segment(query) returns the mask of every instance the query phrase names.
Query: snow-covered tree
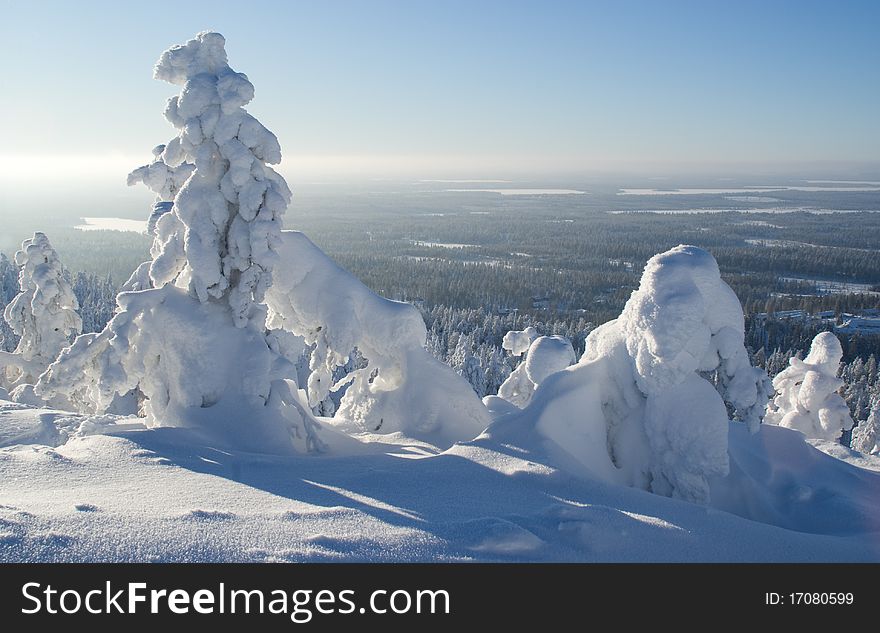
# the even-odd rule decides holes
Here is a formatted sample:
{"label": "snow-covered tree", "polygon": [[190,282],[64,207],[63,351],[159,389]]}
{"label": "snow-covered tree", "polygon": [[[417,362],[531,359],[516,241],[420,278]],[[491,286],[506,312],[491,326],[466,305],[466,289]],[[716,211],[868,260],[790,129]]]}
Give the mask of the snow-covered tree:
{"label": "snow-covered tree", "polygon": [[813,439],[838,440],[844,430],[852,429],[853,421],[845,401],[837,392],[844,384],[837,376],[843,354],[839,340],[831,332],[822,332],[813,339],[809,353],[805,359],[791,358],[789,367],[778,374],[772,382],[777,394],[767,409],[765,419],[767,423],[798,430]]}
{"label": "snow-covered tree", "polygon": [[[704,504],[709,498],[709,477],[727,474],[729,466],[727,450],[728,416],[725,401],[755,428],[754,412],[761,409],[768,395],[768,380],[763,371],[750,366],[744,343],[744,314],[735,293],[722,281],[716,261],[708,252],[693,246],[680,246],[651,258],[647,263],[638,289],[631,295],[620,317],[592,331],[586,339],[586,350],[578,364],[548,376],[537,389],[526,411],[536,422],[537,431],[572,461],[597,477]],[[723,370],[726,382],[721,394],[703,375]]]}
{"label": "snow-covered tree", "polygon": [[155,68],[154,77],[182,87],[180,94],[170,99],[164,112],[167,119],[180,133],[159,150],[153,163],[133,171],[128,182],[145,182],[164,202],[173,195],[173,207],[157,220],[149,276],[155,288],[170,282],[203,302],[220,300],[229,303],[235,327],[244,327],[252,318],[261,323],[265,313],[257,308],[270,282],[281,225],[280,219],[292,196],[283,178],[269,166],[282,160],[278,138],[242,108],[254,97],[254,88],[245,75],[234,71],[228,64],[223,36],[205,32],[181,46],[172,47],[162,55]]}
{"label": "snow-covered tree", "polygon": [[162,54],[155,68],[155,77],[182,87],[180,94],[170,99],[164,113],[179,134],[157,152],[154,162],[133,172],[129,182],[146,182],[164,203],[173,196],[172,207],[157,220],[147,277],[137,292],[119,294],[116,315],[101,333],[83,336],[53,365],[35,389],[43,398],[65,397],[77,408],[106,411],[118,397],[137,392],[148,425],[195,426],[217,434],[243,448],[277,452],[320,447],[315,419],[297,394],[294,366],[279,347],[280,336],[266,332],[266,307],[262,302],[277,257],[275,250],[280,238],[280,217],[292,196],[283,178],[269,166],[282,158],[277,138],[243,109],[255,92],[246,76],[228,66],[222,35],[207,32]]}
{"label": "snow-covered tree", "polygon": [[[101,333],[81,336],[48,370],[34,390],[43,398],[64,397],[79,409],[108,411],[120,397],[136,394],[148,426],[188,426],[238,448],[267,452],[321,449],[324,445],[312,408],[331,414],[330,394],[346,389],[334,417],[361,430],[383,433],[401,431],[447,443],[475,437],[488,423],[488,415],[467,383],[426,353],[424,323],[414,306],[383,300],[338,267],[301,234],[280,232],[280,217],[292,196],[283,178],[268,165],[281,161],[277,138],[241,107],[253,98],[253,85],[228,66],[222,35],[202,32],[195,39],[164,52],[157,64],[154,76],[183,87],[180,94],[169,101],[164,115],[180,132],[157,155],[152,164],[135,171],[130,180],[147,182],[163,202],[174,193],[171,207],[157,219],[150,261],[117,298],[117,313]],[[300,392],[296,365],[306,345],[311,346],[306,390]],[[368,363],[335,382],[336,369],[347,365],[357,347]],[[186,181],[179,185],[178,170],[188,164]],[[283,273],[273,282],[272,269],[283,263]]]}
{"label": "snow-covered tree", "polygon": [[13,353],[0,352],[0,377],[7,387],[35,382],[38,377],[70,342],[71,338],[82,331],[82,321],[77,311],[79,306],[73,290],[63,274],[63,266],[45,233],[37,232],[33,237],[23,241],[21,249],[15,255],[14,260],[19,269],[19,292],[5,308],[3,315],[13,332],[20,337],[17,347]]}
{"label": "snow-covered tree", "polygon": [[487,385],[485,372],[481,366],[479,358],[474,355],[471,351],[467,351],[463,362],[457,371],[471,386],[474,390],[477,396],[481,398],[486,395]]}
{"label": "snow-covered tree", "polygon": [[502,352],[493,346],[487,355],[485,374],[486,374],[486,394],[497,394],[501,386],[507,379],[511,373],[511,367],[506,363]]}
{"label": "snow-covered tree", "polygon": [[880,397],[875,397],[871,407],[871,411],[866,421],[859,423],[853,430],[851,443],[851,447],[856,450],[865,454],[880,454]]}

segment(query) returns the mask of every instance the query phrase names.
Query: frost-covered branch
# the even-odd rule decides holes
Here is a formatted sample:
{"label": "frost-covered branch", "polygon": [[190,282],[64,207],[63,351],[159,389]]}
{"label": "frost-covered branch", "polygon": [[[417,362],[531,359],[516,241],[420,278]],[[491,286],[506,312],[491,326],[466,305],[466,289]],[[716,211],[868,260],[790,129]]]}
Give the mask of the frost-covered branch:
{"label": "frost-covered branch", "polygon": [[314,348],[311,355],[308,394],[311,405],[321,402],[331,390],[344,386],[332,382],[334,368],[345,365],[355,347],[367,360],[367,365],[344,381],[348,386],[334,418],[354,422],[357,430],[383,433],[400,432],[445,443],[474,438],[489,424],[488,414],[471,388],[463,379],[431,356],[425,349],[426,329],[420,314],[412,305],[381,298],[336,264],[303,234],[284,230],[278,251],[280,256],[273,285],[267,293],[266,300],[270,308],[269,326],[301,336]]}

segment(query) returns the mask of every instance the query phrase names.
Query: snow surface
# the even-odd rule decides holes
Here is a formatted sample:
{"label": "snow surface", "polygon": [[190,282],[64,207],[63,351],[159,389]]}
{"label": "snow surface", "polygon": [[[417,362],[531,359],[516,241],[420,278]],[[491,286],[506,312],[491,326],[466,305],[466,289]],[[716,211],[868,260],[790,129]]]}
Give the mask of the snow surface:
{"label": "snow surface", "polygon": [[74,226],[74,229],[82,231],[114,231],[144,233],[148,232],[149,228],[149,223],[141,220],[137,220],[114,217],[82,217],[83,224]]}
{"label": "snow surface", "polygon": [[571,189],[512,188],[484,189],[472,189],[447,189],[443,192],[452,193],[490,193],[505,196],[533,196],[556,195],[582,195],[588,193],[584,191]]}
{"label": "snow surface", "polygon": [[15,439],[4,434],[0,454],[0,561],[639,561],[880,561],[880,475],[836,460],[807,445],[801,434],[773,426],[751,435],[741,423],[730,424],[731,476],[711,481],[713,505],[708,508],[563,472],[526,426],[502,419],[477,439],[440,452],[423,443],[376,436],[346,456],[267,456],[219,448],[190,430],[175,428],[144,429],[131,419],[71,416],[62,425],[84,424],[83,433],[54,448],[47,427],[59,414],[0,402],[1,427],[18,429]]}

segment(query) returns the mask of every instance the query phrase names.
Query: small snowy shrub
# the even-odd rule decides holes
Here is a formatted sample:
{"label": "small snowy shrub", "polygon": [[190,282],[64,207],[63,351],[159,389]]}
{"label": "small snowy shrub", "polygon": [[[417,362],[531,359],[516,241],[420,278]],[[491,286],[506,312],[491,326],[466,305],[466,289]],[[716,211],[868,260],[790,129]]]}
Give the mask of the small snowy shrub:
{"label": "small snowy shrub", "polygon": [[843,355],[840,343],[835,335],[829,332],[822,332],[813,339],[808,356],[803,361],[793,356],[789,362],[789,367],[778,374],[772,382],[778,394],[768,407],[765,419],[767,423],[798,430],[811,439],[838,440],[844,430],[849,430],[853,425],[849,410],[844,400],[837,392],[844,385],[837,375]]}

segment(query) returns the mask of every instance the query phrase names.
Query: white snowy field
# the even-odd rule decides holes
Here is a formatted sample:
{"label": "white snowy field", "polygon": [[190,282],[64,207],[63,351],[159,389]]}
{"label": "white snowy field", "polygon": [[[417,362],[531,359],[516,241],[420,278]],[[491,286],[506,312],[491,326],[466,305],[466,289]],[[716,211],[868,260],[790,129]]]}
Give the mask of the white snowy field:
{"label": "white snowy field", "polygon": [[[731,475],[712,481],[712,506],[704,507],[642,491],[564,474],[539,444],[530,446],[523,421],[499,419],[481,437],[440,452],[428,445],[394,436],[361,436],[362,447],[336,456],[266,456],[216,448],[189,430],[166,428],[147,430],[135,419],[77,416],[0,401],[0,561],[811,561],[880,561],[880,473],[851,465],[812,448],[797,431],[765,426],[753,436],[739,423],[730,423]],[[880,459],[860,457],[863,464],[877,468]],[[858,455],[838,446],[838,458]],[[60,444],[78,426],[79,433]]]}

